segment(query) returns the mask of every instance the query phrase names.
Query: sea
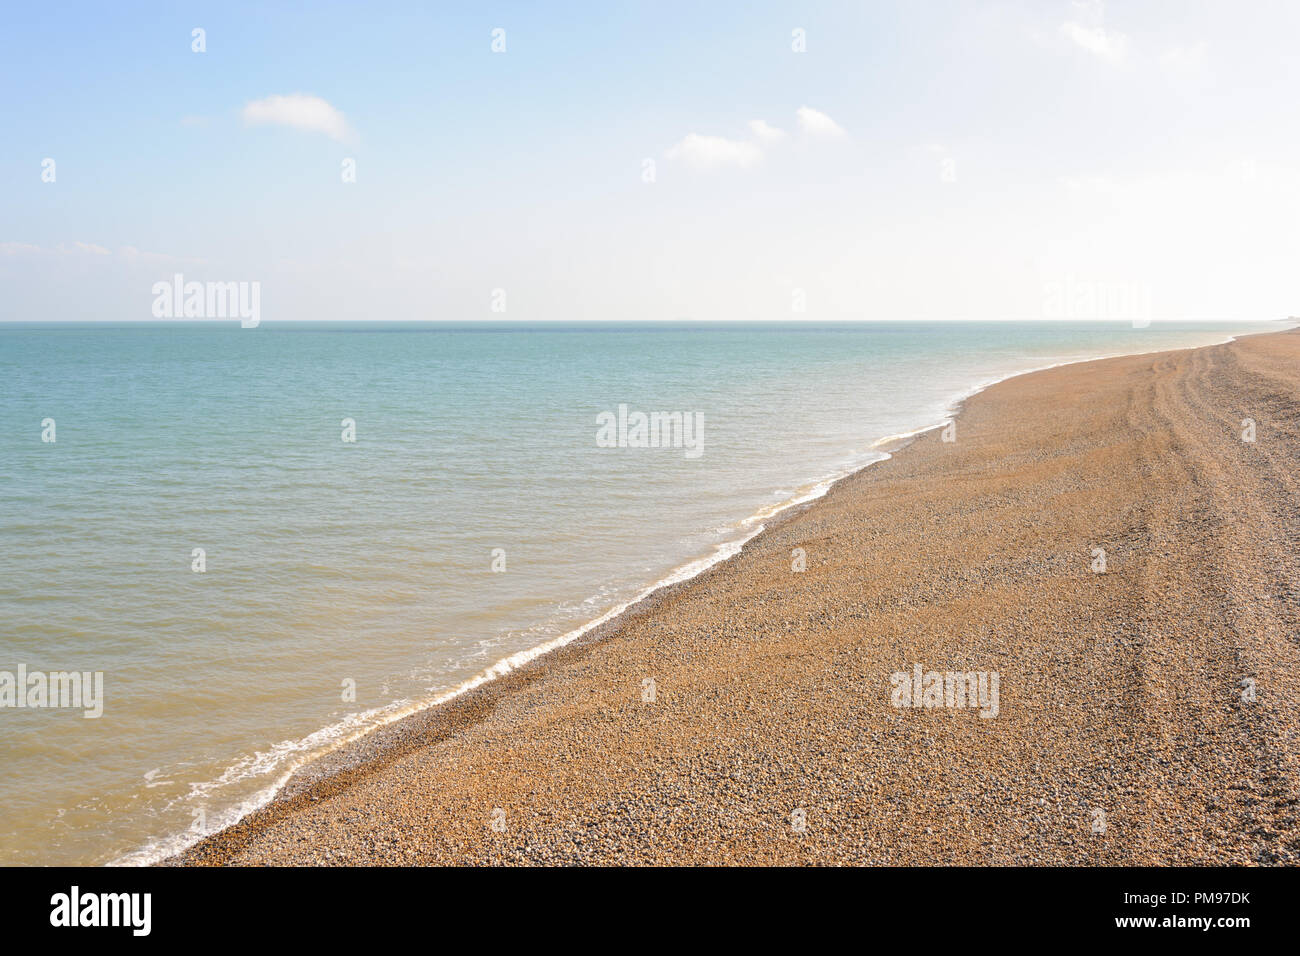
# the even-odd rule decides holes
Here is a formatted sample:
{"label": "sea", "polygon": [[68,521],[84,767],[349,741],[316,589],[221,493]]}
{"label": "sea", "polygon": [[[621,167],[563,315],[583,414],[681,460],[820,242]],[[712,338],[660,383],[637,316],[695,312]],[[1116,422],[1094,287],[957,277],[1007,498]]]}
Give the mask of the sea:
{"label": "sea", "polygon": [[[454,696],[564,644],[666,583],[685,579],[730,556],[785,508],[821,496],[836,479],[887,457],[885,441],[942,424],[978,389],[1017,373],[1090,358],[1198,346],[1287,327],[1284,323],[933,322],[787,323],[262,322],[0,323],[0,864],[144,864],[163,858],[267,803],[297,768],[372,729]],[[55,683],[60,693],[33,694],[33,675]]]}

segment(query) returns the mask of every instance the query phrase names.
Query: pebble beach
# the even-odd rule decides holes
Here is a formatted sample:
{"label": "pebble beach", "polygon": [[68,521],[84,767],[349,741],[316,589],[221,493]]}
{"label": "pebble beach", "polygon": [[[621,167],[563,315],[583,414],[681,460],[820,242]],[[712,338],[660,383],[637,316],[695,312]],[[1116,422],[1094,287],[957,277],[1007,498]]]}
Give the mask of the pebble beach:
{"label": "pebble beach", "polygon": [[[270,804],[166,862],[170,865],[1264,865],[1300,863],[1300,717],[1295,704],[1300,661],[1300,332],[1277,332],[1207,347],[1070,364],[1008,379],[969,398],[951,425],[899,443],[891,457],[840,480],[821,498],[785,513],[732,558],[652,596],[579,640],[455,699],[373,732],[301,770]],[[919,673],[995,675],[997,694],[981,708],[937,696],[918,707],[899,701],[899,676]]]}

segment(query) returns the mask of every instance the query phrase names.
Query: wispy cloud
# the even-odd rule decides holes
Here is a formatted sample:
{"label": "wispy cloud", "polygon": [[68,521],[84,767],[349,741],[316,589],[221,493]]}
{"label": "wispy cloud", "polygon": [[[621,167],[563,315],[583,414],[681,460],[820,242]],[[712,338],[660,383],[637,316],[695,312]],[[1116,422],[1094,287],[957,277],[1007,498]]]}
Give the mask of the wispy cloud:
{"label": "wispy cloud", "polygon": [[667,150],[665,154],[669,160],[682,162],[696,169],[713,169],[731,166],[745,168],[760,162],[763,154],[759,144],[750,141],[732,140],[726,138],[692,133]]}
{"label": "wispy cloud", "polygon": [[74,241],[71,246],[77,251],[99,256],[106,256],[111,255],[110,251],[106,248],[100,245],[92,243],[86,243],[79,241]]}
{"label": "wispy cloud", "polygon": [[1117,31],[1108,31],[1105,27],[1105,5],[1103,0],[1073,0],[1072,4],[1076,13],[1076,18],[1068,20],[1060,26],[1059,32],[1077,47],[1096,57],[1114,62],[1122,59],[1130,42],[1126,35]]}
{"label": "wispy cloud", "polygon": [[45,247],[27,242],[11,241],[0,242],[0,256],[59,256],[64,257],[79,256],[110,257],[131,264],[139,263],[155,265],[164,264],[206,264],[206,259],[148,252],[129,245],[120,247],[115,254],[107,247],[94,243],[75,240],[69,242],[60,242],[51,247]]}
{"label": "wispy cloud", "polygon": [[203,258],[176,256],[171,254],[150,252],[129,245],[121,247],[118,251],[118,255],[129,262],[134,263],[169,265],[206,264],[207,260]]}
{"label": "wispy cloud", "polygon": [[5,242],[0,242],[0,255],[7,256],[14,256],[26,254],[34,254],[42,251],[39,246],[24,242],[9,241]]}
{"label": "wispy cloud", "polygon": [[770,145],[784,140],[787,135],[785,131],[772,126],[762,119],[750,120],[749,126],[755,136],[761,143]]}
{"label": "wispy cloud", "polygon": [[1107,60],[1116,61],[1124,57],[1128,44],[1128,36],[1118,32],[1107,31],[1101,27],[1087,27],[1074,21],[1068,21],[1060,27],[1061,32],[1078,47],[1094,55]]}
{"label": "wispy cloud", "polygon": [[840,138],[847,135],[846,131],[827,114],[803,105],[797,111],[797,119],[800,128],[806,135],[829,138]]}
{"label": "wispy cloud", "polygon": [[26,242],[10,241],[0,242],[0,254],[7,256],[34,255],[52,255],[69,256],[78,255],[111,256],[110,250],[98,244],[75,240],[71,242],[61,242],[49,248]]}
{"label": "wispy cloud", "polygon": [[327,101],[320,97],[298,93],[283,95],[274,95],[247,103],[242,110],[243,121],[249,125],[280,125],[302,130],[322,133],[339,142],[348,143],[355,141],[356,135],[341,112]]}
{"label": "wispy cloud", "polygon": [[[739,168],[751,167],[761,162],[767,149],[787,139],[790,134],[760,118],[747,123],[754,138],[746,140],[692,133],[668,149],[665,154],[670,161],[679,161],[695,169],[706,170],[730,167]],[[799,128],[806,138],[837,138],[846,136],[844,129],[826,114],[805,106],[796,111],[796,117]]]}

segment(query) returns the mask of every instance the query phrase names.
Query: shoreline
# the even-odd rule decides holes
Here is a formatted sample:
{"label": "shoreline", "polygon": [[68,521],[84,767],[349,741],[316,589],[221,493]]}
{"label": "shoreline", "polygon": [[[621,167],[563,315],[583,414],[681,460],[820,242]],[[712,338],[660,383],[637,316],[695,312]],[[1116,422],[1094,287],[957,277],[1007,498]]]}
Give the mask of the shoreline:
{"label": "shoreline", "polygon": [[[377,773],[401,758],[477,725],[499,700],[545,676],[548,670],[652,616],[686,590],[706,586],[713,577],[728,572],[730,565],[761,538],[774,534],[847,485],[894,458],[896,454],[961,416],[970,400],[999,385],[1059,369],[1152,356],[1167,356],[1220,348],[1246,337],[1283,335],[1295,325],[1282,330],[1231,336],[1223,343],[1174,350],[1102,356],[1056,363],[1010,374],[977,385],[950,402],[945,419],[901,435],[886,436],[871,445],[885,457],[811,483],[816,494],[804,494],[781,505],[770,514],[757,514],[739,524],[740,528],[752,521],[758,526],[741,539],[719,545],[712,555],[683,564],[622,605],[544,644],[511,655],[447,693],[364,730],[287,772],[275,786],[267,802],[168,857],[150,862],[166,864],[184,862],[208,849],[234,831],[245,831],[284,817],[300,801],[316,802],[343,791],[354,782]],[[202,862],[221,862],[210,857]]]}

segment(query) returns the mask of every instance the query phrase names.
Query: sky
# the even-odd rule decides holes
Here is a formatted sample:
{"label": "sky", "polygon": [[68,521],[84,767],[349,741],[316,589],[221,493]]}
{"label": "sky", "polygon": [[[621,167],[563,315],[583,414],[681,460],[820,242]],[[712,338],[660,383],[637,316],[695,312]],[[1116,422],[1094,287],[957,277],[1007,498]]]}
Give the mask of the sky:
{"label": "sky", "polygon": [[1300,124],[1298,120],[1300,5],[1286,2],[1015,2],[623,2],[582,3],[167,4],[5,4],[0,14],[0,321],[149,321],[159,280],[259,283],[262,320],[832,320],[1114,318],[1261,320],[1300,314]]}

